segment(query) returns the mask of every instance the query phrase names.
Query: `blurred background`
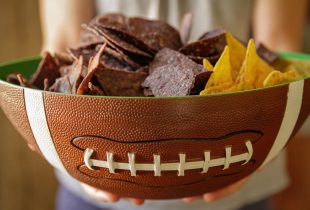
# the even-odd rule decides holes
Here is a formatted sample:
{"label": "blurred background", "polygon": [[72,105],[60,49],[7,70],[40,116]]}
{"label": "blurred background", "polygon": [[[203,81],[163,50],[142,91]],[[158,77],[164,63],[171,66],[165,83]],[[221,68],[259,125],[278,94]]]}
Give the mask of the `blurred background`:
{"label": "blurred background", "polygon": [[[40,157],[29,150],[21,137],[16,133],[14,129],[0,110],[0,146],[1,150],[0,155],[0,210],[52,210],[54,206],[54,197],[57,187],[57,183],[53,173],[53,169]],[[41,40],[38,4],[38,0],[0,0],[0,63],[18,58],[40,54]],[[292,184],[286,191],[281,193],[274,198],[278,210],[310,210],[310,205],[309,201],[310,195],[310,164],[295,164],[302,160],[310,160],[310,139],[301,136],[297,136],[299,139],[290,144],[289,168],[292,180]],[[305,35],[304,52],[310,53],[310,17],[305,28]]]}

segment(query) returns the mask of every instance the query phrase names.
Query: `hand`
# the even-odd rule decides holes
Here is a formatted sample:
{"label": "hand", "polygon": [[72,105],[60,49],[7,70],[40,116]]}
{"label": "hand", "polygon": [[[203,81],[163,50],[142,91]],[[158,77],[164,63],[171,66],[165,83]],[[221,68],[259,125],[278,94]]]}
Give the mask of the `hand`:
{"label": "hand", "polygon": [[221,199],[234,193],[241,189],[244,185],[250,178],[250,176],[247,177],[233,184],[219,190],[212,192],[201,195],[203,196],[198,196],[183,198],[183,201],[186,203],[191,203],[199,199],[202,199],[206,201],[207,202],[213,202]]}
{"label": "hand", "polygon": [[[116,202],[121,199],[122,197],[119,196],[115,194],[97,189],[92,187],[88,185],[87,184],[81,183],[81,185],[84,190],[90,197],[99,202],[109,202],[113,203]],[[123,198],[124,199],[131,203],[135,205],[142,205],[144,202],[144,200],[135,198]]]}

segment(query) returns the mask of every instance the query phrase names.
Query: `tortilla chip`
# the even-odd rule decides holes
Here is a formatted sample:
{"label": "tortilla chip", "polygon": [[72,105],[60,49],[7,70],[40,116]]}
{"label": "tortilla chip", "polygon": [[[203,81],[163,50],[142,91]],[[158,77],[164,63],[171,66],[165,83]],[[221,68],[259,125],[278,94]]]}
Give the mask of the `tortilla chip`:
{"label": "tortilla chip", "polygon": [[235,89],[232,85],[231,82],[225,82],[227,83],[223,83],[219,85],[210,87],[205,89],[200,92],[200,95],[205,95],[218,93],[229,92],[233,91]]}
{"label": "tortilla chip", "polygon": [[279,58],[279,56],[275,53],[270,50],[265,46],[261,43],[258,43],[260,44],[256,47],[257,51],[257,54],[266,62],[270,65],[274,65],[272,64],[275,63]]}
{"label": "tortilla chip", "polygon": [[32,88],[36,89],[36,87],[34,86],[25,78],[24,77],[22,74],[16,74],[16,76],[20,86],[23,87]]}
{"label": "tortilla chip", "polygon": [[263,83],[264,88],[265,87],[278,85],[284,83],[286,83],[297,80],[300,76],[297,71],[296,69],[291,69],[284,73],[277,70],[272,71],[266,78]]}
{"label": "tortilla chip", "polygon": [[[216,29],[209,31],[205,32],[198,40],[209,39],[215,37],[221,36],[225,34],[227,32],[223,29],[219,28],[217,29]],[[226,44],[226,40],[224,43]],[[223,39],[222,41],[224,41]]]}
{"label": "tortilla chip", "polygon": [[81,25],[80,38],[80,43],[83,45],[87,45],[100,42],[102,43],[104,42],[103,38],[96,33],[94,33],[87,28],[89,27],[85,24],[83,24]]}
{"label": "tortilla chip", "polygon": [[79,60],[76,60],[72,65],[67,67],[67,72],[62,77],[58,78],[54,84],[50,87],[46,84],[44,89],[49,89],[50,91],[57,92],[61,92],[65,91],[67,93],[76,94],[78,86],[79,86],[83,78],[83,74],[88,70],[84,64],[84,60],[82,56],[80,56]]}
{"label": "tortilla chip", "polygon": [[[121,62],[125,64],[126,66],[125,68],[129,70],[135,70],[141,67],[141,65],[130,57],[121,51],[118,51],[112,48],[107,46],[105,50],[106,50],[106,54],[108,54],[113,57],[117,59]],[[128,68],[128,66],[130,67],[132,68]]]}
{"label": "tortilla chip", "polygon": [[195,57],[200,57],[205,58],[211,56],[220,55],[222,52],[226,44],[225,32],[223,30],[219,30],[217,31],[204,36],[204,38],[199,40],[195,42],[190,43],[186,45],[179,50],[183,54]]}
{"label": "tortilla chip", "polygon": [[131,53],[150,58],[154,57],[153,56],[153,54],[144,50],[140,49],[136,46],[129,41],[133,42],[141,44],[139,45],[141,46],[145,46],[145,44],[133,37],[129,35],[124,32],[115,31],[111,29],[107,29],[99,25],[100,26],[95,25],[97,26],[89,26],[88,29],[94,31],[92,32],[96,33],[104,39],[104,42],[109,43],[107,44],[115,49],[118,49],[122,51],[131,52]]}
{"label": "tortilla chip", "polygon": [[232,76],[234,81],[235,81],[239,72],[245,57],[246,53],[246,49],[244,45],[234,37],[233,36],[231,33],[227,32],[226,33],[226,38],[227,44],[230,50],[230,61],[232,69]]}
{"label": "tortilla chip", "polygon": [[47,91],[49,91],[50,85],[49,87],[49,82],[48,78],[45,78],[44,81],[44,89],[42,90]]}
{"label": "tortilla chip", "polygon": [[106,68],[121,70],[126,70],[131,71],[134,69],[128,65],[128,64],[121,61],[110,54],[106,52],[102,55],[102,56],[100,61],[102,65]]}
{"label": "tortilla chip", "polygon": [[247,90],[251,89],[260,88],[264,86],[263,83],[265,79],[274,69],[270,66],[263,60],[257,55],[254,42],[252,38],[248,44],[247,50],[246,52],[246,56],[237,79],[237,83],[238,87],[242,90]]}
{"label": "tortilla chip", "polygon": [[154,56],[156,52],[165,47],[173,49],[179,49],[182,45],[182,44],[179,32],[165,22],[157,20],[149,20],[142,18],[137,17],[129,18],[119,14],[109,14],[100,17],[96,19],[95,23],[90,24],[89,28],[94,30],[98,32],[97,34],[101,35],[111,43],[127,51],[144,56]]}
{"label": "tortilla chip", "polygon": [[108,41],[111,46],[117,46],[130,52],[131,52],[146,56],[152,56],[156,53],[153,51],[141,40],[134,34],[131,34],[129,30],[129,18],[121,14],[115,13],[108,14],[96,17],[89,25],[89,29],[94,32],[98,35],[103,37],[106,41]]}
{"label": "tortilla chip", "polygon": [[55,82],[49,89],[49,91],[56,92],[66,93],[71,94],[72,92],[72,86],[71,86],[69,77],[67,75],[63,76],[65,77],[57,78]]}
{"label": "tortilla chip", "polygon": [[206,84],[210,78],[210,76],[211,76],[213,72],[207,70],[199,74],[195,77],[195,81],[194,86],[191,90],[190,95],[199,95],[200,92],[205,88]]}
{"label": "tortilla chip", "polygon": [[[209,78],[211,72],[206,72],[202,65],[197,64],[190,59],[184,55],[176,51],[167,48],[163,48],[165,49],[160,50],[151,64],[149,68],[150,74],[145,80],[142,86],[147,89],[148,96],[151,90],[153,96],[183,96],[190,95],[192,89],[195,89],[195,85],[201,84],[201,82],[205,84]],[[201,79],[204,81],[197,81]],[[204,73],[204,75],[200,75],[200,74]],[[199,74],[201,77],[198,77]]]}
{"label": "tortilla chip", "polygon": [[53,84],[58,77],[60,77],[59,67],[56,63],[53,57],[50,53],[46,52],[45,52],[36,72],[32,77],[30,81],[30,84],[40,89],[44,89],[44,79],[47,78],[49,79],[49,86]]}
{"label": "tortilla chip", "polygon": [[96,16],[89,24],[90,25],[101,25],[106,28],[116,29],[121,30],[126,30],[127,28],[127,23],[128,19],[125,15],[118,13],[108,13],[108,14]]}
{"label": "tortilla chip", "polygon": [[133,17],[128,19],[128,26],[129,28],[128,32],[142,41],[151,49],[156,52],[164,48],[168,48],[176,50],[181,49],[182,45],[180,34],[178,31],[167,23],[159,20],[149,20],[142,18],[137,17]]}
{"label": "tortilla chip", "polygon": [[96,71],[95,75],[97,80],[104,89],[106,94],[108,95],[117,96],[143,96],[143,89],[141,86],[148,74],[143,72],[139,72],[127,71],[111,69],[103,68]]}
{"label": "tortilla chip", "polygon": [[9,74],[6,78],[6,81],[12,84],[19,85],[20,85],[20,82],[17,76],[19,73],[13,73]]}
{"label": "tortilla chip", "polygon": [[218,86],[223,84],[230,83],[231,85],[231,87],[234,83],[232,76],[232,68],[230,62],[230,50],[228,46],[226,46],[219,60],[215,66],[213,70],[214,73],[211,76],[209,80],[206,85],[205,89],[209,89],[207,88]]}
{"label": "tortilla chip", "polygon": [[106,94],[100,87],[95,85],[90,82],[88,84],[89,91],[90,90],[88,94],[92,95],[96,95],[105,96]]}
{"label": "tortilla chip", "polygon": [[86,65],[88,65],[90,58],[95,56],[96,55],[98,51],[97,47],[98,45],[102,46],[103,42],[97,42],[99,43],[94,43],[83,45],[81,45],[75,48],[69,48],[68,50],[70,55],[76,60],[78,60],[80,56],[82,56]]}
{"label": "tortilla chip", "polygon": [[106,46],[106,44],[104,44],[96,55],[95,57],[91,57],[88,67],[88,72],[81,82],[77,90],[77,94],[81,95],[86,94],[89,90],[88,85],[91,80],[99,69],[103,67],[101,63],[101,58],[104,53],[104,50]]}
{"label": "tortilla chip", "polygon": [[293,68],[292,67],[296,69],[301,77],[305,77],[310,76],[310,61],[308,60],[291,60],[286,62],[289,62],[289,66],[288,64],[282,71],[284,72],[288,71]]}
{"label": "tortilla chip", "polygon": [[203,58],[203,64],[204,68],[208,69],[209,70],[213,70],[214,67],[213,66],[206,57],[204,60]]}

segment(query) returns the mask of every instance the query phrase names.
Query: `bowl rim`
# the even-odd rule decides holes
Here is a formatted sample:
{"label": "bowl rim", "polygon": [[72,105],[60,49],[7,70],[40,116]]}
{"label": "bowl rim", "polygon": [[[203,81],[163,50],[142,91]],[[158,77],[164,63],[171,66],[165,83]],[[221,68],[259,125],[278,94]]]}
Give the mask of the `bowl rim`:
{"label": "bowl rim", "polygon": [[[10,83],[0,79],[0,83],[14,88],[27,89],[27,90],[36,91],[44,93],[64,96],[77,97],[97,98],[106,99],[131,99],[138,100],[136,99],[143,100],[148,99],[152,100],[161,99],[186,99],[201,98],[218,97],[222,96],[238,94],[253,93],[259,91],[286,86],[291,83],[297,82],[302,80],[306,80],[310,79],[310,75],[306,77],[292,82],[288,82],[272,86],[259,88],[248,90],[237,91],[231,92],[218,93],[205,95],[200,95],[178,96],[161,96],[157,97],[137,96],[107,96],[85,95],[80,95],[67,93],[63,93],[47,91],[42,90],[23,87]],[[285,59],[302,60],[310,60],[310,54],[290,52],[277,52],[280,56]],[[0,72],[2,68],[8,66],[31,61],[40,60],[43,56],[38,55],[36,56],[32,56],[19,59],[11,61],[3,62],[5,63],[0,64]]]}

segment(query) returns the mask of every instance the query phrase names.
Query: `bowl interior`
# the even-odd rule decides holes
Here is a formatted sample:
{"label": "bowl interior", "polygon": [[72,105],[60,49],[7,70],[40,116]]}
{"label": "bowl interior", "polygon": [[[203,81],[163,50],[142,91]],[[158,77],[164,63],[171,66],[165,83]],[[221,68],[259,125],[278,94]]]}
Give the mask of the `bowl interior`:
{"label": "bowl interior", "polygon": [[33,57],[22,59],[15,61],[5,63],[0,65],[0,80],[6,81],[7,74],[8,75],[12,73],[19,73],[23,74],[26,78],[30,78],[30,77],[36,70],[41,59],[41,56],[37,56]]}

